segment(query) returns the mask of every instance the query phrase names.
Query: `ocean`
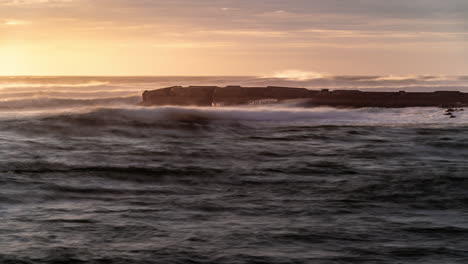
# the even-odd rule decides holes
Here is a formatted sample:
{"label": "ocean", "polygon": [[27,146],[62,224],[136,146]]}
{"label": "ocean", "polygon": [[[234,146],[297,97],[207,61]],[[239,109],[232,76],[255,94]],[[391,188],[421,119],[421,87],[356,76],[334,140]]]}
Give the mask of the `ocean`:
{"label": "ocean", "polygon": [[309,79],[262,77],[219,77],[0,77],[0,263],[326,263],[468,263],[468,110],[455,113],[456,118],[447,118],[442,108],[369,108],[353,109],[324,107],[306,108],[288,103],[231,107],[137,107],[143,91],[175,85],[201,85],[286,86],[316,89],[354,89],[374,91],[424,91],[455,90],[468,92],[468,76],[319,76]]}

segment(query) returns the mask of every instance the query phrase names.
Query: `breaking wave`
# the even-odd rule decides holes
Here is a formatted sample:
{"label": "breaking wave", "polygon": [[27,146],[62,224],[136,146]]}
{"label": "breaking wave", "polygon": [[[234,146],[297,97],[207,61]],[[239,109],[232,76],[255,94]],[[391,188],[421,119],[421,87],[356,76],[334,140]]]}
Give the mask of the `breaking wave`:
{"label": "breaking wave", "polygon": [[17,89],[18,88],[42,88],[46,87],[67,88],[75,88],[92,87],[101,86],[109,84],[109,82],[93,81],[89,82],[81,83],[17,83],[13,82],[5,83],[0,83],[0,89],[13,88]]}
{"label": "breaking wave", "polygon": [[56,98],[39,98],[11,100],[5,101],[0,101],[0,110],[23,110],[46,109],[70,108],[77,107],[85,107],[94,106],[98,107],[116,105],[132,105],[137,104],[141,97],[135,96],[131,96],[129,97],[99,98],[95,99],[78,99]]}
{"label": "breaking wave", "polygon": [[[304,127],[339,126],[419,126],[423,125],[435,127],[446,126],[460,126],[468,124],[468,116],[461,112],[457,114],[457,118],[451,119],[444,115],[443,109],[435,108],[377,109],[379,108],[342,109],[323,107],[317,108],[279,107],[232,107],[220,108],[198,107],[178,107],[174,106],[147,108],[130,106],[126,107],[117,106],[107,108],[97,107],[79,109],[71,111],[60,111],[23,116],[2,121],[0,126],[3,131],[11,131],[29,134],[53,134],[90,136],[106,134],[130,137],[144,137],[153,135],[161,129],[191,129],[195,128],[237,131],[241,131],[243,127]],[[122,103],[121,98],[105,102],[118,104]],[[94,105],[99,103],[95,100],[88,104]],[[64,102],[58,101],[62,104],[69,104],[74,102]],[[123,101],[128,103],[127,99]]]}
{"label": "breaking wave", "polygon": [[77,99],[93,99],[104,98],[121,97],[136,96],[140,96],[140,94],[135,92],[125,90],[99,91],[90,91],[86,92],[80,91],[64,91],[36,90],[34,91],[26,91],[4,92],[0,92],[0,96],[3,101],[9,100],[28,99],[46,98]]}
{"label": "breaking wave", "polygon": [[296,70],[288,70],[284,71],[278,72],[270,76],[266,76],[262,78],[274,78],[290,80],[295,81],[304,81],[316,79],[321,79],[325,78],[325,74],[317,72],[313,72]]}

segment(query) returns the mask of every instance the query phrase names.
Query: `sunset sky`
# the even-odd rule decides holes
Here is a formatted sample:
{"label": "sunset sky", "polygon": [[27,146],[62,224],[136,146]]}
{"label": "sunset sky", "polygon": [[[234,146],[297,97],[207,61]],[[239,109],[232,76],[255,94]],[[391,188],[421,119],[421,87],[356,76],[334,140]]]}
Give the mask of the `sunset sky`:
{"label": "sunset sky", "polygon": [[462,0],[254,0],[29,0],[0,0],[0,75],[268,75],[290,70],[336,74],[440,74],[459,75],[468,74],[468,0]]}

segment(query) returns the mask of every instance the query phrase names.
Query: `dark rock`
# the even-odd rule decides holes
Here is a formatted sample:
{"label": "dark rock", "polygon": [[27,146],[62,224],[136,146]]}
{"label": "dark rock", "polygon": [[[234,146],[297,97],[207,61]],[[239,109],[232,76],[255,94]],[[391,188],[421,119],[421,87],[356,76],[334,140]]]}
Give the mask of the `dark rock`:
{"label": "dark rock", "polygon": [[302,106],[324,106],[349,107],[450,107],[445,111],[448,113],[454,112],[453,107],[461,107],[468,106],[468,94],[455,91],[417,92],[366,92],[355,90],[336,90],[332,91],[328,90],[310,90],[303,88],[275,87],[252,87],[230,86],[225,87],[205,86],[193,86],[187,87],[176,86],[150,91],[143,92],[143,100],[140,104],[144,106],[161,105],[183,105],[206,106],[216,106],[250,104],[257,102],[279,102],[294,99],[304,99]]}

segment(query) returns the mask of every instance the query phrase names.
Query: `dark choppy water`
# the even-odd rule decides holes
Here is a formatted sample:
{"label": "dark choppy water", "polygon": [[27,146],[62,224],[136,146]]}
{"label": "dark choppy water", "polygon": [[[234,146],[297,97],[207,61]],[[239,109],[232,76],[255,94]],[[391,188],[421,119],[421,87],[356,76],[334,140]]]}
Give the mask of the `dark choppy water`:
{"label": "dark choppy water", "polygon": [[142,108],[133,106],[142,90],[171,83],[273,84],[277,82],[312,87],[329,85],[351,87],[367,85],[374,89],[384,86],[416,89],[455,85],[462,88],[467,79],[462,77],[445,80],[434,78],[375,80],[333,79],[302,81],[250,78],[231,79],[218,77],[191,79],[137,78],[116,80],[107,78],[2,79],[0,110],[0,263],[468,263],[468,113],[460,112],[456,119],[447,119],[440,108],[371,109],[298,108],[290,105],[226,108],[186,108],[176,107]]}

